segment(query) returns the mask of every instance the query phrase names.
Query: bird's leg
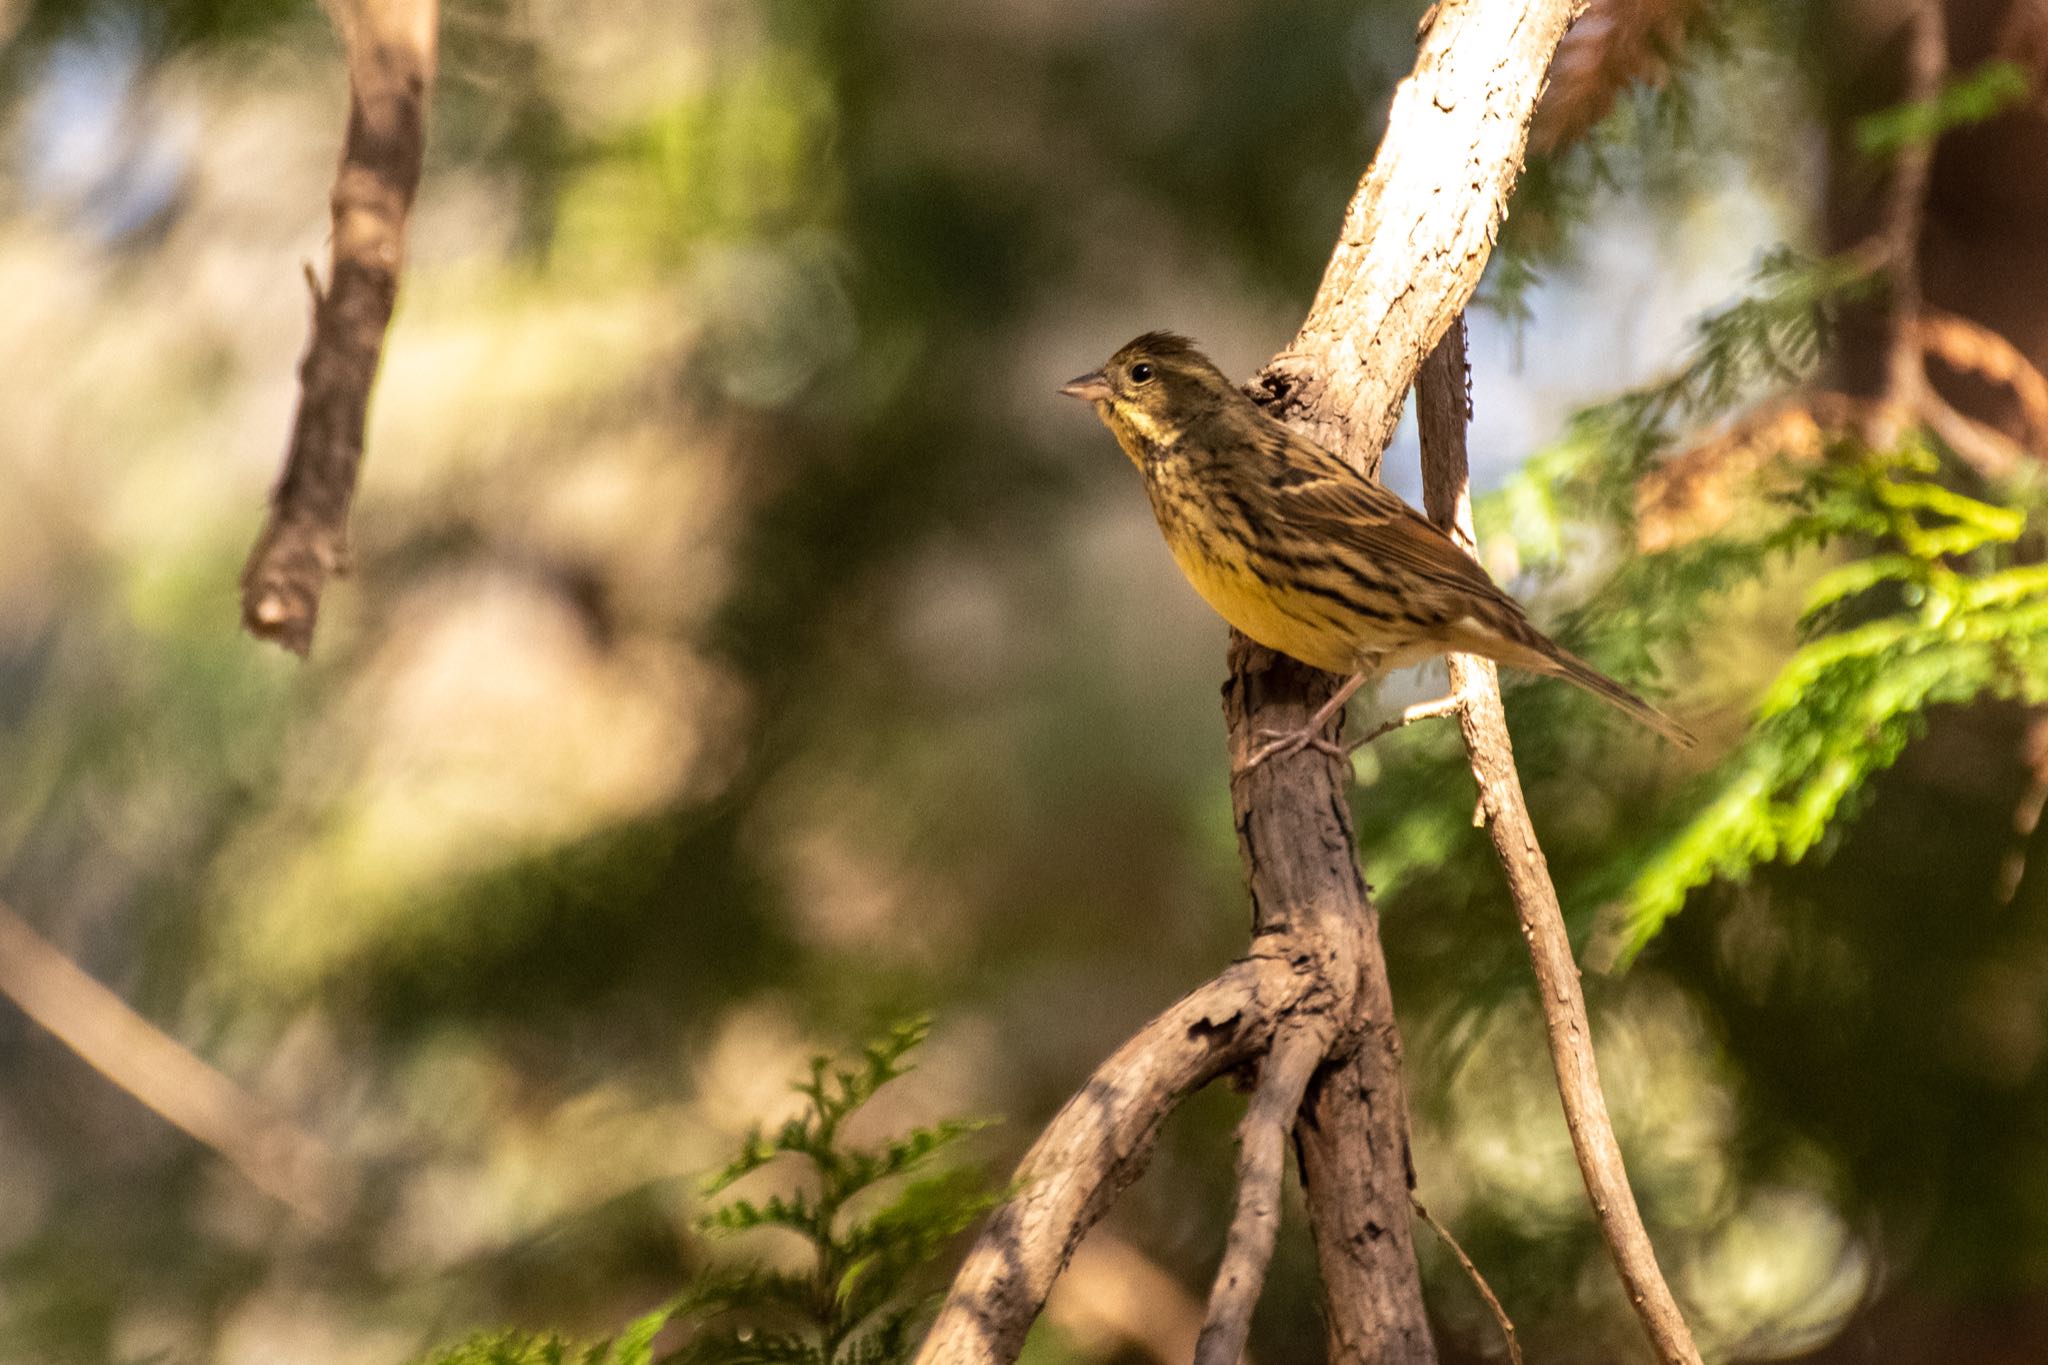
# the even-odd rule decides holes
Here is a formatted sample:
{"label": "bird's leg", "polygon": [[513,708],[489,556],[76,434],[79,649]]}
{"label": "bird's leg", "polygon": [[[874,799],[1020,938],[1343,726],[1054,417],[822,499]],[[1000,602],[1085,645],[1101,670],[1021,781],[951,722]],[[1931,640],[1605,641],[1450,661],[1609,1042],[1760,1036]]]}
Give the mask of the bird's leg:
{"label": "bird's leg", "polygon": [[1312,747],[1339,758],[1346,757],[1348,750],[1321,736],[1323,728],[1345,705],[1367,679],[1368,673],[1362,672],[1349,677],[1300,729],[1289,731],[1260,730],[1254,737],[1267,741],[1252,753],[1237,770],[1239,774],[1248,772],[1270,758]]}

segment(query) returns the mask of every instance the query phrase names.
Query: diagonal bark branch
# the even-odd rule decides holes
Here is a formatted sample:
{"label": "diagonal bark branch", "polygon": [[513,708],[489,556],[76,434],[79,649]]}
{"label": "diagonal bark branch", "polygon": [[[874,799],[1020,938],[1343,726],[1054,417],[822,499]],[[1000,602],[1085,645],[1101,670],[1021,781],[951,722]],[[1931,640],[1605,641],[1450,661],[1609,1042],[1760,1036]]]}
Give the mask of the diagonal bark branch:
{"label": "diagonal bark branch", "polygon": [[[1630,1301],[1661,1360],[1670,1365],[1699,1365],[1700,1355],[1660,1269],[1626,1173],[1599,1079],[1579,973],[1553,884],[1524,799],[1505,721],[1496,671],[1490,660],[1454,654],[1448,658],[1453,692],[1463,699],[1460,721],[1490,835],[1502,864],[1531,955],[1567,1126],[1591,1204]],[[1465,546],[1473,549],[1466,435],[1469,406],[1463,326],[1456,324],[1421,369],[1416,392],[1427,513]]]}
{"label": "diagonal bark branch", "polygon": [[1102,1065],[1055,1117],[1018,1167],[1019,1194],[996,1212],[964,1262],[917,1358],[920,1363],[1013,1361],[1055,1280],[1083,1235],[1146,1166],[1161,1124],[1186,1096],[1217,1077],[1255,1060],[1266,1050],[1283,1021],[1328,1009],[1316,956],[1281,937],[1261,946],[1150,1022]]}
{"label": "diagonal bark branch", "polygon": [[303,655],[309,650],[325,581],[347,565],[347,523],[363,452],[369,396],[398,290],[408,217],[422,169],[428,94],[434,71],[438,0],[333,0],[332,9],[346,48],[350,93],[349,121],[332,198],[332,261],[326,290],[313,280],[312,332],[300,366],[301,394],[282,474],[271,496],[270,511],[242,573],[243,624],[252,634]]}
{"label": "diagonal bark branch", "polygon": [[8,906],[0,903],[0,993],[100,1073],[179,1129],[214,1150],[248,1182],[288,1205],[318,1227],[334,1226],[349,1210],[360,1184],[356,1172],[324,1143],[295,1126],[148,1021],[62,953]]}
{"label": "diagonal bark branch", "polygon": [[1207,1317],[1196,1346],[1193,1365],[1237,1365],[1248,1341],[1252,1315],[1264,1286],[1279,1227],[1287,1139],[1313,1073],[1321,1065],[1330,1041],[1325,1020],[1282,1032],[1272,1044],[1261,1070],[1258,1088],[1239,1129],[1239,1192],[1225,1251],[1214,1282]]}
{"label": "diagonal bark branch", "polygon": [[1280,415],[1375,478],[1420,363],[1476,290],[1523,162],[1529,127],[1552,57],[1586,0],[1444,0],[1424,34],[1415,69],[1394,94],[1384,141],[1346,212],[1340,238],[1301,330],[1260,376]]}

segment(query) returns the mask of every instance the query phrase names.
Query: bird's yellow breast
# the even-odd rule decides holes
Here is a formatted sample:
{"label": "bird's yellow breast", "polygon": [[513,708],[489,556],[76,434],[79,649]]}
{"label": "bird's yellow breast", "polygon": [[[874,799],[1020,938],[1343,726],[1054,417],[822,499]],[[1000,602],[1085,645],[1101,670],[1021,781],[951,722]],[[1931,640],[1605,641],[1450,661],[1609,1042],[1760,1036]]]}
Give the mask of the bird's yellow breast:
{"label": "bird's yellow breast", "polygon": [[1259,644],[1331,672],[1348,673],[1358,669],[1370,647],[1361,637],[1362,621],[1330,599],[1289,586],[1281,575],[1262,570],[1229,524],[1203,516],[1198,508],[1164,505],[1155,497],[1155,511],[1171,553],[1187,581],[1220,616]]}

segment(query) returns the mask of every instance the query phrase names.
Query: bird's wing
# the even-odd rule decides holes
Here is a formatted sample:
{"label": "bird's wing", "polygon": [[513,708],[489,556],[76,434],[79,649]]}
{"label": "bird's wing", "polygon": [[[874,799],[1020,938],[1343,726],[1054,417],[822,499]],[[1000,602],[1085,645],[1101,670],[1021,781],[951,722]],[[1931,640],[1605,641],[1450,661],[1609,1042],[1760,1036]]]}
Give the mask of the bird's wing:
{"label": "bird's wing", "polygon": [[1421,584],[1487,600],[1508,600],[1484,569],[1445,533],[1397,496],[1296,434],[1287,431],[1285,443],[1273,451],[1279,472],[1267,480],[1267,509],[1308,538],[1347,549],[1375,565],[1412,576]]}

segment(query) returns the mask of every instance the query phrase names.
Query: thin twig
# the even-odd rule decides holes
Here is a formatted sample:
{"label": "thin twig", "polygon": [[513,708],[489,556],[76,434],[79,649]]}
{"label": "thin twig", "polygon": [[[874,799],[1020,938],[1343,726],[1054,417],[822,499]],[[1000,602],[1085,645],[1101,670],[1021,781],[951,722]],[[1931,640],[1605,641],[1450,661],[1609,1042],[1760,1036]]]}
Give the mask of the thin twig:
{"label": "thin twig", "polygon": [[147,1020],[73,962],[6,905],[0,903],[0,992],[102,1075],[170,1123],[213,1150],[241,1176],[318,1226],[331,1227],[347,1212],[359,1183],[353,1170],[324,1143],[294,1125]]}
{"label": "thin twig", "polygon": [[[1917,413],[1927,381],[1923,352],[1916,329],[1923,302],[1917,253],[1925,222],[1927,193],[1934,154],[1934,138],[1911,139],[1898,151],[1886,200],[1883,235],[1890,278],[1890,327],[1886,372],[1886,399],[1901,416]],[[1937,97],[1948,63],[1943,0],[1916,0],[1910,16],[1905,97],[1913,103],[1928,104]]]}
{"label": "thin twig", "polygon": [[1451,1251],[1493,1314],[1504,1338],[1511,1365],[1522,1365],[1523,1358],[1515,1328],[1499,1299],[1474,1262],[1444,1224],[1434,1217],[1418,1198],[1411,1203],[1415,1212]]}
{"label": "thin twig", "polygon": [[1311,1077],[1323,1060],[1330,1042],[1329,1029],[1317,1021],[1285,1031],[1276,1039],[1261,1068],[1257,1089],[1239,1128],[1238,1193],[1236,1206],[1194,1356],[1194,1365],[1237,1365],[1248,1339],[1252,1314],[1261,1294],[1279,1228],[1286,1144]]}
{"label": "thin twig", "polygon": [[[1534,969],[1568,1130],[1596,1218],[1635,1310],[1660,1359],[1670,1365],[1699,1365],[1700,1354],[1659,1266],[1627,1176],[1599,1078],[1578,970],[1553,884],[1522,794],[1493,664],[1476,656],[1452,655],[1448,660],[1454,692],[1466,699],[1460,720],[1491,837],[1507,878]],[[1473,544],[1466,435],[1469,406],[1463,324],[1455,324],[1422,367],[1416,388],[1427,513],[1470,550]]]}
{"label": "thin twig", "polygon": [[1422,721],[1453,716],[1460,712],[1464,699],[1454,694],[1410,705],[1393,718],[1382,723],[1345,746],[1346,752],[1354,752],[1393,732]]}
{"label": "thin twig", "polygon": [[435,65],[438,0],[337,0],[330,6],[345,43],[351,103],[342,156],[332,194],[332,260],[326,289],[307,271],[314,302],[310,338],[300,366],[301,393],[288,451],[267,518],[242,573],[243,624],[252,634],[303,655],[309,650],[326,579],[346,567],[348,519],[361,463],[370,392],[396,300],[409,214],[423,165],[428,96]]}

